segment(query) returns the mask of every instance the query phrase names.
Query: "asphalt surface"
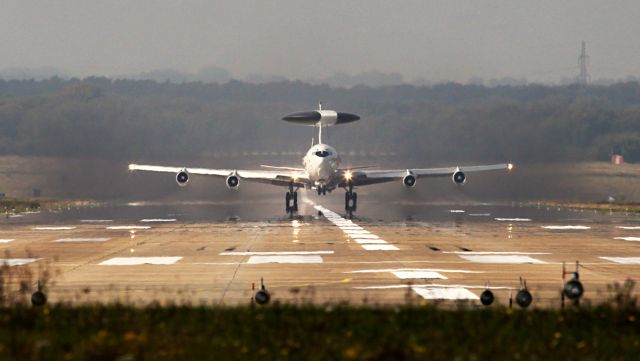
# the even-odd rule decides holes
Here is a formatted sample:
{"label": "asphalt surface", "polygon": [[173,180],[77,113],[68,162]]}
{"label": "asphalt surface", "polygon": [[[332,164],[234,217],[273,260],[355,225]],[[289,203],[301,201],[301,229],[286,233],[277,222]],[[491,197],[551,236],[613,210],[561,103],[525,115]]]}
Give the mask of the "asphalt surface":
{"label": "asphalt surface", "polygon": [[478,297],[487,285],[493,290],[499,303],[504,304],[521,288],[520,278],[524,279],[534,298],[534,307],[559,307],[562,282],[562,262],[567,262],[568,271],[575,271],[575,261],[580,261],[579,273],[586,290],[583,302],[601,303],[611,296],[607,286],[640,276],[640,215],[527,207],[514,204],[381,203],[372,198],[361,204],[353,220],[345,219],[340,195],[324,197],[310,196],[300,198],[300,214],[292,219],[283,214],[284,200],[266,198],[257,201],[199,202],[143,202],[13,216],[0,220],[0,247],[4,261],[14,269],[30,269],[35,280],[46,271],[52,275],[46,289],[51,302],[87,303],[96,302],[223,304],[248,304],[262,277],[274,301],[300,303],[401,304],[411,302],[454,304],[461,301],[479,304]]}

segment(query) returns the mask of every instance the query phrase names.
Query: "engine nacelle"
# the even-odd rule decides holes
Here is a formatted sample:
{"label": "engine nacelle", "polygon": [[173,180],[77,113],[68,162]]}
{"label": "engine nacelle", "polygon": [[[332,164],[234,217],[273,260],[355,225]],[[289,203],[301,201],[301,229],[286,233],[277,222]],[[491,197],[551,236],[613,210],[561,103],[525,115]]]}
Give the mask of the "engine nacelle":
{"label": "engine nacelle", "polygon": [[236,175],[230,175],[230,176],[226,178],[226,184],[228,188],[233,190],[237,190],[239,186],[239,177]]}
{"label": "engine nacelle", "polygon": [[411,174],[408,174],[403,178],[402,183],[403,181],[403,186],[407,188],[411,188],[415,186],[416,184],[416,180],[415,176]]}
{"label": "engine nacelle", "polygon": [[184,169],[176,174],[176,181],[179,186],[182,187],[186,186],[188,183],[190,178],[189,174],[186,169]]}
{"label": "engine nacelle", "polygon": [[463,185],[466,181],[466,176],[462,171],[458,170],[453,173],[452,178],[453,183],[459,185]]}

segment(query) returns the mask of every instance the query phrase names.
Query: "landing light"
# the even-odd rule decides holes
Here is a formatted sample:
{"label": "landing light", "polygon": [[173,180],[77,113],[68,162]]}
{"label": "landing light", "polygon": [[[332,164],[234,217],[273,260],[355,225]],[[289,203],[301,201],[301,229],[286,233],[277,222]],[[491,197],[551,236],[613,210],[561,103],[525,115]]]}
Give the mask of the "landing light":
{"label": "landing light", "polygon": [[351,180],[352,178],[352,172],[350,171],[346,171],[344,174],[344,178],[347,180]]}
{"label": "landing light", "polygon": [[514,167],[515,166],[511,163],[510,162],[507,166],[508,171],[511,171]]}
{"label": "landing light", "polygon": [[135,165],[133,164],[129,164],[128,168],[129,170],[130,171],[136,170],[135,169]]}

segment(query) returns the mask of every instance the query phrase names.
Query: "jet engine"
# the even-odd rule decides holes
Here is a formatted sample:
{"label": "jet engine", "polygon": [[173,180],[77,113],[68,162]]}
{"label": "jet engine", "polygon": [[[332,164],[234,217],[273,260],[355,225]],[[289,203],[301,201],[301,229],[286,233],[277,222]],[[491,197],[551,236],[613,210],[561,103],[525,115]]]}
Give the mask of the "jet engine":
{"label": "jet engine", "polygon": [[416,184],[416,180],[415,176],[411,174],[407,174],[402,180],[404,187],[409,188],[411,188],[415,186]]}
{"label": "jet engine", "polygon": [[237,190],[239,186],[239,178],[238,176],[234,174],[235,175],[230,175],[230,176],[226,178],[226,184],[228,188],[233,190]]}
{"label": "jet engine", "polygon": [[463,185],[466,181],[466,176],[462,171],[458,170],[454,172],[452,178],[453,183],[459,185]]}
{"label": "jet engine", "polygon": [[186,169],[184,169],[179,172],[178,172],[176,176],[176,180],[177,184],[181,187],[183,187],[187,185],[189,180],[189,174]]}

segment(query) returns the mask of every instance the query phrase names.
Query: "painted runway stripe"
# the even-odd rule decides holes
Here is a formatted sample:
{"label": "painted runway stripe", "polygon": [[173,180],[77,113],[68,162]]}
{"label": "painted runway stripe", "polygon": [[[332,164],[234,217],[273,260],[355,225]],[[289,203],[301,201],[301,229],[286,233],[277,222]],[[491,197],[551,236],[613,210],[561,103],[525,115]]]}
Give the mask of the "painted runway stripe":
{"label": "painted runway stripe", "polygon": [[618,240],[633,241],[640,241],[640,237],[615,237],[614,239]]}
{"label": "painted runway stripe", "polygon": [[515,255],[459,255],[460,258],[476,263],[488,263],[511,264],[545,264],[546,262],[527,256]]}
{"label": "painted runway stripe", "polygon": [[472,217],[487,217],[491,216],[491,213],[469,213],[468,215]]}
{"label": "painted runway stripe", "polygon": [[291,255],[277,256],[251,256],[247,262],[247,264],[267,264],[271,263],[286,264],[300,264],[319,263],[323,263],[323,258],[319,255]]}
{"label": "painted runway stripe", "polygon": [[65,238],[57,239],[51,242],[60,243],[64,243],[85,242],[105,242],[111,239],[112,238],[108,238],[104,237],[106,238]]}
{"label": "painted runway stripe", "polygon": [[465,210],[449,210],[450,213],[465,213]]}
{"label": "painted runway stripe", "polygon": [[363,244],[361,245],[365,250],[370,251],[396,251],[400,249],[396,247],[397,246],[386,244]]}
{"label": "painted runway stripe", "polygon": [[272,252],[223,252],[218,255],[225,256],[268,256],[275,255],[273,256],[296,255],[311,255],[334,254],[334,251],[294,251]]}
{"label": "painted runway stripe", "polygon": [[79,221],[82,223],[106,223],[113,222],[113,220],[105,219],[84,219]]}
{"label": "painted runway stripe", "polygon": [[453,273],[467,273],[471,274],[480,273],[485,273],[482,271],[458,270],[456,269],[443,269],[421,268],[397,268],[393,269],[380,269],[360,270],[344,272],[345,273],[380,273],[391,272],[414,271],[425,271],[432,272]]}
{"label": "painted runway stripe", "polygon": [[563,226],[555,225],[551,225],[549,226],[542,226],[541,228],[545,229],[556,230],[588,230],[592,228],[588,226],[576,225],[569,225]]}
{"label": "painted runway stripe", "polygon": [[72,230],[77,228],[74,226],[43,226],[41,227],[34,227],[31,229],[36,230]]}
{"label": "painted runway stripe", "polygon": [[364,250],[371,251],[395,251],[400,249],[393,245],[389,245],[386,241],[382,240],[376,235],[368,231],[354,223],[346,219],[324,207],[317,205],[310,200],[306,199],[305,202],[313,206],[317,210],[321,212],[325,218],[341,229],[342,231],[356,242],[362,246]]}
{"label": "painted runway stripe", "polygon": [[599,258],[616,263],[621,264],[632,265],[636,265],[640,264],[640,257],[599,257]]}
{"label": "painted runway stripe", "polygon": [[447,277],[437,272],[427,271],[393,271],[391,273],[400,279],[447,279]]}
{"label": "painted runway stripe", "polygon": [[175,222],[178,220],[174,218],[168,219],[161,219],[157,218],[159,219],[142,219],[139,221],[144,223],[159,222]]}
{"label": "painted runway stripe", "polygon": [[140,230],[151,229],[151,227],[149,226],[108,226],[110,227],[106,227],[106,229],[111,230]]}
{"label": "painted runway stripe", "polygon": [[357,238],[352,239],[357,243],[360,244],[384,244],[388,243],[384,240],[380,239],[369,239]]}
{"label": "painted runway stripe", "polygon": [[494,220],[502,222],[531,222],[532,220],[533,219],[525,218],[494,218]]}
{"label": "painted runway stripe", "polygon": [[0,243],[9,243],[15,241],[15,239],[0,239]]}
{"label": "painted runway stripe", "polygon": [[640,230],[640,226],[618,226],[617,228],[621,229],[630,230]]}
{"label": "painted runway stripe", "polygon": [[10,258],[8,259],[0,259],[0,265],[6,265],[10,267],[24,265],[38,261],[40,259],[34,258]]}
{"label": "painted runway stripe", "polygon": [[432,288],[412,287],[412,290],[425,299],[430,300],[479,300],[479,297],[470,291],[464,288]]}
{"label": "painted runway stripe", "polygon": [[[352,287],[355,289],[367,290],[365,289],[391,289],[414,288],[453,288],[476,289],[486,289],[486,285],[462,285],[454,284],[452,285],[438,284],[418,285],[400,284],[395,285],[374,286]],[[492,286],[491,289],[494,290],[512,290],[517,288],[502,286],[497,286],[499,287]]]}
{"label": "painted runway stripe", "polygon": [[99,265],[110,266],[118,266],[141,265],[170,265],[174,264],[184,257],[116,257],[99,263]]}

